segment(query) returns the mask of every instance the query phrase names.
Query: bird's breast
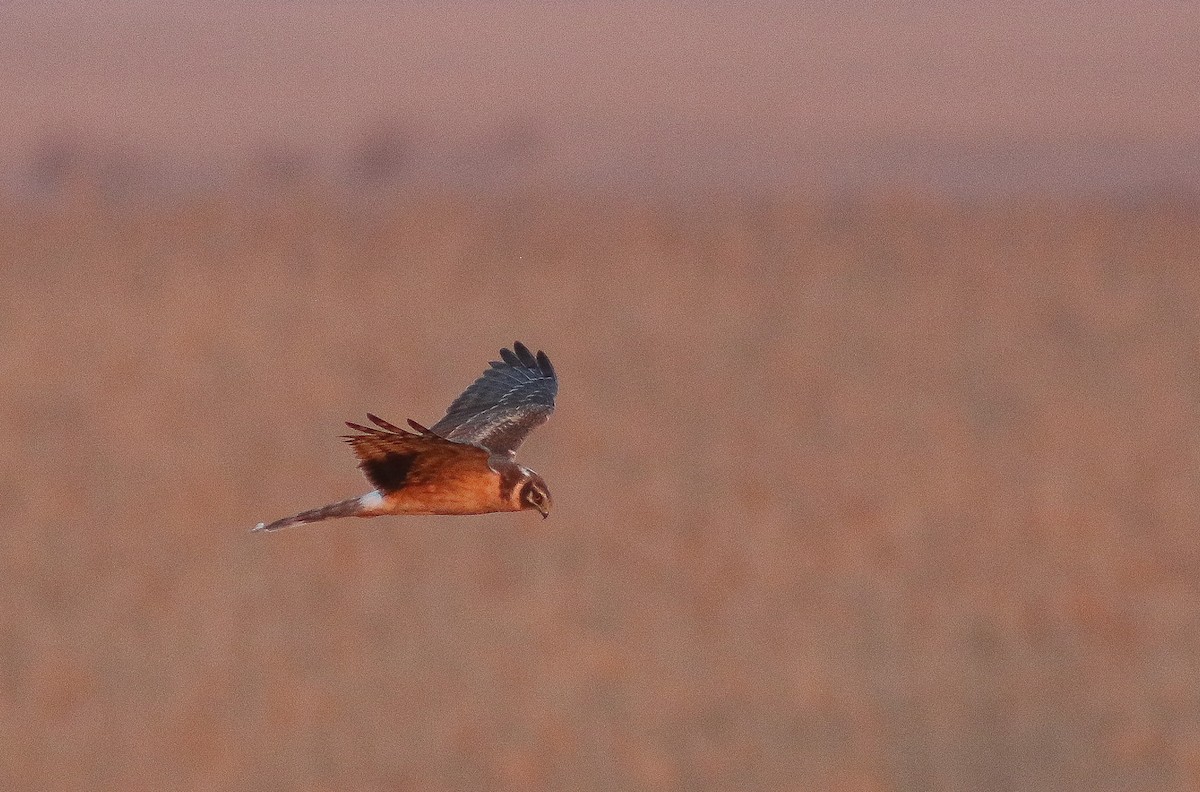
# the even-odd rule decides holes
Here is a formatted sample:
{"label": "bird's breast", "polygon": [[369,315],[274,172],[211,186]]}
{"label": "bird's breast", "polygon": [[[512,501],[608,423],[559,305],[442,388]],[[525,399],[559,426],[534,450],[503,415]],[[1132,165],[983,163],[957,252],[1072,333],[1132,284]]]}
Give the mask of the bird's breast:
{"label": "bird's breast", "polygon": [[475,469],[447,471],[433,480],[425,481],[415,481],[395,491],[384,493],[384,513],[397,514],[435,514],[454,515],[477,514],[513,510],[508,500],[501,497],[501,477],[489,468],[482,470]]}

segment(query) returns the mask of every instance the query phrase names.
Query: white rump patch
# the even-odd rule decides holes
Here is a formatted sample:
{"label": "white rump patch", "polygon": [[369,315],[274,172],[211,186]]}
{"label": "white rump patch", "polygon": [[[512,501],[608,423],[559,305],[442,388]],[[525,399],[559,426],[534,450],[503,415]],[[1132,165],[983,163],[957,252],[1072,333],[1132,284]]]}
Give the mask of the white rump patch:
{"label": "white rump patch", "polygon": [[359,503],[362,508],[369,509],[377,508],[383,504],[383,498],[380,492],[376,490],[359,497]]}

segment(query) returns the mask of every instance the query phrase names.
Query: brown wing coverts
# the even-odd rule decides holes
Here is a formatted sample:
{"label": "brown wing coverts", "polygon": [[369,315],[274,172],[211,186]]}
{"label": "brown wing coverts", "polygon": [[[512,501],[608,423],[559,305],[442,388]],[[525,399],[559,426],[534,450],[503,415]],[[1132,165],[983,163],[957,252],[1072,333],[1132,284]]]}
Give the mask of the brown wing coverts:
{"label": "brown wing coverts", "polygon": [[478,445],[498,454],[513,453],[533,429],[545,422],[553,411],[558,385],[556,374],[547,356],[541,350],[534,354],[520,342],[515,342],[512,351],[503,348],[500,352],[502,360],[490,362],[490,367],[451,404],[445,416],[431,427],[432,432],[454,442]]}
{"label": "brown wing coverts", "polygon": [[368,413],[368,418],[380,428],[368,427],[348,422],[347,426],[361,434],[343,436],[360,460],[359,466],[369,481],[383,493],[392,492],[405,487],[429,484],[459,465],[468,464],[475,466],[487,463],[488,452],[480,448],[447,441],[414,422],[408,421],[417,433],[408,432]]}

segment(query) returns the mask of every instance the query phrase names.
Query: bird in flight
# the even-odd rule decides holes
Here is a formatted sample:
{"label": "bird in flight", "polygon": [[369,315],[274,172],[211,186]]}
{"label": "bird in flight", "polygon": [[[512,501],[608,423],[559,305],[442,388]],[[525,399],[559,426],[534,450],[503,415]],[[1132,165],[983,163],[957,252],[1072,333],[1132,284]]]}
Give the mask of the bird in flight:
{"label": "bird in flight", "polygon": [[553,502],[543,477],[515,461],[515,452],[531,431],[550,418],[559,384],[552,364],[543,352],[532,353],[518,341],[511,350],[501,349],[500,357],[450,405],[444,417],[428,429],[409,419],[410,432],[368,413],[372,427],[347,422],[356,433],[344,436],[359,460],[360,468],[374,489],[363,495],[267,523],[259,523],[252,531],[269,531],[341,517],[371,517],[385,515],[461,515],[534,509],[547,518]]}

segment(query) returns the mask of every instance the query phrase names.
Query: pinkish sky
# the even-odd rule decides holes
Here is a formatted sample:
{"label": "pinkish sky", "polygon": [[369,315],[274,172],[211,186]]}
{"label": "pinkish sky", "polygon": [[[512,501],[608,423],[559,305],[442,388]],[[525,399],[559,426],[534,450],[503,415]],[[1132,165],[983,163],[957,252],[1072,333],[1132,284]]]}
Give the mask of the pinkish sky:
{"label": "pinkish sky", "polygon": [[273,146],[336,161],[369,125],[392,118],[420,145],[426,168],[486,172],[512,139],[536,141],[537,154],[521,165],[540,177],[691,180],[745,178],[751,181],[914,184],[1015,179],[1083,186],[1139,182],[1200,185],[1200,4],[1188,2],[971,4],[835,2],[802,7],[787,3],[574,3],[470,2],[438,3],[54,3],[0,3],[0,134],[6,142],[0,167],[19,168],[49,135],[70,134],[167,162],[227,165]]}

